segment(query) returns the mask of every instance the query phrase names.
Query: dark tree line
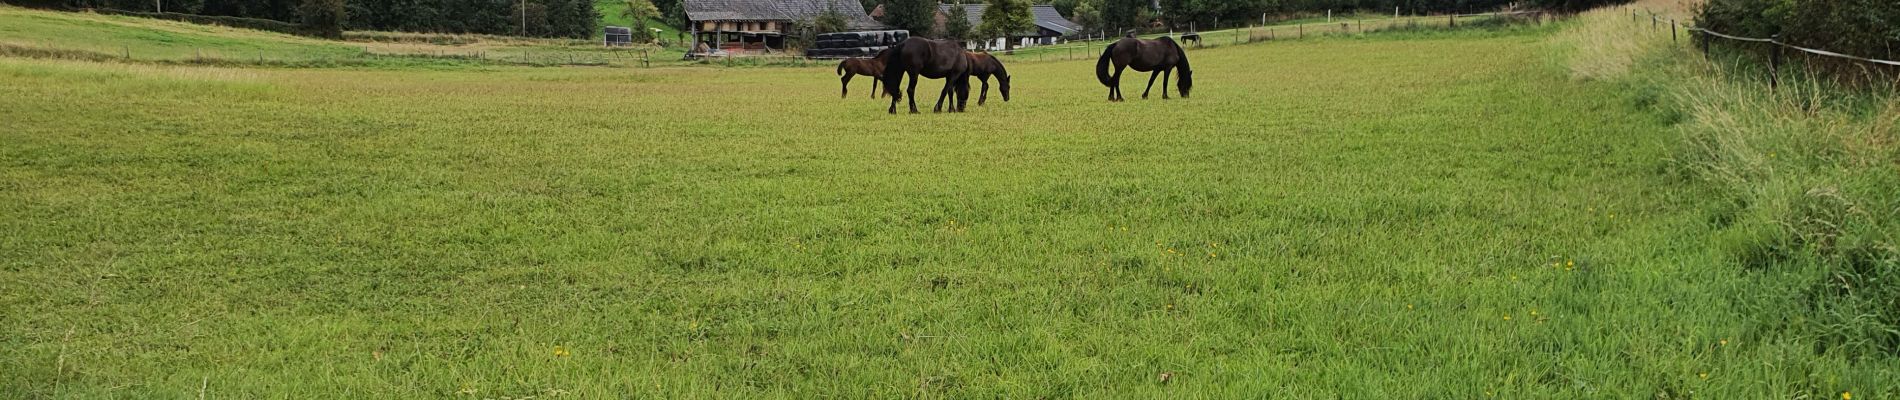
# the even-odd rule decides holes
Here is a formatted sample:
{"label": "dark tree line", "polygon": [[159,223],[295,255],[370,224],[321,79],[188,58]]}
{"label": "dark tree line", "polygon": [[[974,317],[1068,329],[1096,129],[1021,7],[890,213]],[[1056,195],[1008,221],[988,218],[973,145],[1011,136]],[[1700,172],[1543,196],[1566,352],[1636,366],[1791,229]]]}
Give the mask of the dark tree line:
{"label": "dark tree line", "polygon": [[[262,19],[305,24],[332,24],[327,27],[316,27],[317,31],[371,30],[450,33],[473,33],[551,37],[591,37],[599,27],[599,17],[592,0],[414,0],[0,0],[5,3],[34,7],[77,9],[109,9],[140,12],[157,12]],[[680,0],[661,0],[655,4],[669,4],[678,11]]]}

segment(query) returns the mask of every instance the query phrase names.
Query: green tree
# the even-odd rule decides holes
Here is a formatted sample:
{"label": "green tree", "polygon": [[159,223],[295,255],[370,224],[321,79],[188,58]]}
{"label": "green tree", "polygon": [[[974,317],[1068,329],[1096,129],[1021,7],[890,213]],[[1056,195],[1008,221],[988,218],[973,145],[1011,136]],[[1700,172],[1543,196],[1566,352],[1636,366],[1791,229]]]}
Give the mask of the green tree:
{"label": "green tree", "polygon": [[626,0],[627,8],[621,13],[631,21],[632,38],[634,42],[644,43],[651,42],[654,38],[648,20],[661,16],[661,11],[650,0]]}
{"label": "green tree", "polygon": [[1080,0],[1075,2],[1073,10],[1069,13],[1071,21],[1081,25],[1086,28],[1091,29],[1103,29],[1101,6],[1101,0]]}
{"label": "green tree", "polygon": [[298,12],[301,18],[304,29],[315,35],[336,39],[342,38],[342,31],[347,19],[346,5],[344,0],[305,0],[299,7]]}
{"label": "green tree", "polygon": [[929,33],[935,23],[936,2],[932,0],[891,0],[885,4],[885,16],[883,22],[899,29],[907,30],[914,35],[921,36]]}
{"label": "green tree", "polygon": [[834,8],[828,8],[813,18],[812,27],[816,33],[826,33],[846,31],[848,28],[848,21],[843,12]]}
{"label": "green tree", "polygon": [[973,28],[968,19],[968,14],[966,8],[959,2],[952,6],[946,17],[944,37],[946,39],[962,41],[970,39]]}
{"label": "green tree", "polygon": [[977,29],[986,37],[994,37],[1005,38],[1005,52],[1012,52],[1015,47],[1015,40],[1008,40],[1012,35],[1036,29],[1028,0],[987,0],[988,6],[984,11],[981,26]]}
{"label": "green tree", "polygon": [[1145,28],[1147,21],[1146,17],[1151,15],[1151,3],[1146,0],[1102,0],[1098,10],[1101,17],[1101,24],[1098,29],[1110,30],[1111,37],[1121,34],[1123,30]]}

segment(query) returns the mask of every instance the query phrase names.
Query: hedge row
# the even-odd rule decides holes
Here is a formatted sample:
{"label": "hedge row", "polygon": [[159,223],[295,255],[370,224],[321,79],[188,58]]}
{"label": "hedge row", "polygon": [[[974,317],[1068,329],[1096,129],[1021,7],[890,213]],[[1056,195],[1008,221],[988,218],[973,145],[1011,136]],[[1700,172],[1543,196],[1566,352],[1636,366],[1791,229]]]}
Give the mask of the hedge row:
{"label": "hedge row", "polygon": [[[1710,0],[1702,5],[1695,23],[1700,27],[1732,35],[1767,38],[1778,35],[1781,42],[1797,46],[1821,49],[1864,57],[1900,61],[1900,0],[1820,0],[1802,1],[1770,0]],[[1849,60],[1817,57],[1806,59],[1822,71],[1857,75],[1865,73],[1871,65]],[[1765,50],[1765,46],[1731,46],[1756,51]],[[1893,68],[1885,68],[1886,73],[1900,72]],[[1881,67],[1872,67],[1874,71],[1882,71]]]}

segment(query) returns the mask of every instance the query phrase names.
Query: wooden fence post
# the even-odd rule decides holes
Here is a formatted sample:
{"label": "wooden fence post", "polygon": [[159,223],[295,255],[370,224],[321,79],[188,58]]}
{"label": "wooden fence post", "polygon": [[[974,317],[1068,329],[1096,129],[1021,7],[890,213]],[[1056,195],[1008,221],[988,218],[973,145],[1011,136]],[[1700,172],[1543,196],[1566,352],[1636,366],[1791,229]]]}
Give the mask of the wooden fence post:
{"label": "wooden fence post", "polygon": [[1771,92],[1778,88],[1778,71],[1782,52],[1779,40],[1779,33],[1771,36],[1770,44],[1772,48],[1770,60],[1770,80]]}
{"label": "wooden fence post", "polygon": [[1678,33],[1677,35],[1678,26],[1677,21],[1672,18],[1671,21],[1671,28],[1672,44],[1679,44]]}

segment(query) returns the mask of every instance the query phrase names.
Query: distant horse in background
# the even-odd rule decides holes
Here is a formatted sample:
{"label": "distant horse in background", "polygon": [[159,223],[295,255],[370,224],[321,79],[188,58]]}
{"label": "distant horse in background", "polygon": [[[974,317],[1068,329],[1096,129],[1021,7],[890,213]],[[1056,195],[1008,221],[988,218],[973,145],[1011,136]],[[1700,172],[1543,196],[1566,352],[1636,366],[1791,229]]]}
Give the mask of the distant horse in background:
{"label": "distant horse in background", "polygon": [[[1149,40],[1134,38],[1125,38],[1107,46],[1098,61],[1096,68],[1099,81],[1110,89],[1109,101],[1123,101],[1120,85],[1121,76],[1124,68],[1131,68],[1138,72],[1152,72],[1148,86],[1141,97],[1147,98],[1154,85],[1155,77],[1162,77],[1163,98],[1168,99],[1167,81],[1174,70],[1178,69],[1181,75],[1178,81],[1179,92],[1183,98],[1189,97],[1192,84],[1192,71],[1183,48],[1172,39],[1166,36],[1157,39]],[[1109,68],[1111,63],[1115,66],[1112,75]]]}
{"label": "distant horse in background", "polygon": [[988,53],[968,53],[971,63],[971,75],[979,80],[982,84],[979,99],[980,106],[986,103],[987,95],[989,88],[989,78],[995,76],[999,84],[999,92],[1004,102],[1008,102],[1010,97],[1010,76],[1000,60]]}
{"label": "distant horse in background", "polygon": [[942,41],[912,37],[888,49],[884,73],[882,77],[886,92],[893,98],[888,112],[895,115],[898,102],[904,98],[904,91],[899,88],[907,74],[910,79],[908,90],[911,98],[909,102],[911,113],[917,113],[915,91],[920,77],[934,79],[945,79],[946,83],[939,96],[935,111],[943,111],[944,100],[955,94],[950,107],[950,112],[963,112],[967,103],[971,65],[971,60],[963,46],[955,41]]}
{"label": "distant horse in background", "polygon": [[848,97],[848,85],[855,75],[863,75],[871,77],[873,86],[871,93],[871,98],[876,98],[879,94],[878,86],[884,70],[884,62],[883,58],[889,51],[878,53],[877,58],[851,58],[843,60],[837,68],[837,72],[841,77],[842,92],[840,97]]}

